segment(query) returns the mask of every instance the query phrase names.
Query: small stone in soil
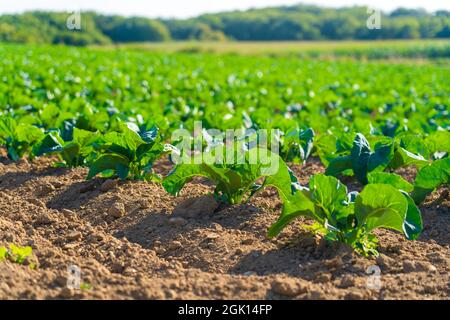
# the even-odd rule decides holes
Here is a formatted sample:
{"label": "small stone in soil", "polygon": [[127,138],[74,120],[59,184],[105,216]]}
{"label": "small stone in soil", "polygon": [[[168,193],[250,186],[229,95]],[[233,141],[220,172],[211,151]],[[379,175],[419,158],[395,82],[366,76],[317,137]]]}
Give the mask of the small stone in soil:
{"label": "small stone in soil", "polygon": [[213,240],[219,238],[219,235],[214,233],[211,233],[207,234],[206,238],[209,240]]}
{"label": "small stone in soil", "polygon": [[176,250],[182,247],[182,243],[179,241],[173,241],[170,245],[170,247],[169,245],[170,250]]}
{"label": "small stone in soil", "polygon": [[360,300],[364,299],[364,295],[362,293],[358,292],[348,292],[350,293],[346,294],[344,298],[347,300]]}
{"label": "small stone in soil", "polygon": [[312,237],[310,237],[303,239],[301,242],[301,247],[308,247],[312,246],[316,244],[316,239]]}
{"label": "small stone in soil", "polygon": [[147,199],[140,199],[138,202],[140,210],[141,209],[147,209],[151,207],[152,206],[151,202]]}
{"label": "small stone in soil", "polygon": [[244,245],[249,245],[253,243],[255,241],[251,238],[248,238],[243,240],[240,242]]}
{"label": "small stone in soil", "polygon": [[428,272],[433,273],[437,271],[436,267],[430,263],[421,261],[415,262],[416,261],[406,260],[404,261],[403,262],[403,270],[405,273],[420,272]]}
{"label": "small stone in soil", "polygon": [[102,183],[101,187],[100,185],[100,189],[102,192],[106,192],[113,189],[117,187],[118,183],[118,181],[113,179],[109,179]]}
{"label": "small stone in soil", "polygon": [[186,219],[185,219],[181,217],[173,217],[169,219],[169,224],[173,226],[179,227],[185,225],[187,223]]}
{"label": "small stone in soil", "polygon": [[336,257],[336,258],[326,261],[326,265],[330,268],[337,269],[342,268],[342,267],[344,264],[341,257]]}
{"label": "small stone in soil", "polygon": [[72,231],[74,232],[69,233],[66,238],[70,241],[72,241],[79,240],[82,236],[81,232],[77,231]]}
{"label": "small stone in soil", "polygon": [[424,292],[428,294],[435,294],[437,291],[437,287],[434,285],[425,285],[424,288]]}
{"label": "small stone in soil", "polygon": [[320,291],[316,290],[312,290],[306,295],[306,299],[311,300],[321,300],[325,299],[325,294]]}
{"label": "small stone in soil", "polygon": [[67,209],[62,209],[61,212],[65,217],[72,217],[76,216],[76,213],[74,211]]}
{"label": "small stone in soil", "polygon": [[104,238],[103,235],[102,235],[98,233],[92,233],[89,237],[88,239],[90,243],[95,243],[103,241]]}
{"label": "small stone in soil", "polygon": [[45,208],[46,206],[44,202],[38,199],[34,198],[30,198],[29,200],[28,198],[28,202],[29,202],[39,207]]}
{"label": "small stone in soil", "polygon": [[355,286],[355,281],[354,277],[347,275],[343,277],[340,282],[339,285],[340,288],[347,288]]}
{"label": "small stone in soil", "polygon": [[298,295],[303,291],[301,286],[295,281],[291,279],[275,279],[272,283],[271,287],[273,292],[277,294],[289,297],[294,297]]}
{"label": "small stone in soil", "polygon": [[42,214],[37,217],[36,222],[38,224],[44,225],[48,225],[53,223],[53,220],[46,214]]}
{"label": "small stone in soil", "polygon": [[320,272],[321,273],[317,273],[315,277],[315,280],[320,283],[326,283],[330,282],[332,277],[330,273],[326,273]]}
{"label": "small stone in soil", "polygon": [[65,299],[66,299],[70,298],[74,296],[74,291],[71,289],[67,287],[65,287],[61,289],[59,296]]}
{"label": "small stone in soil", "polygon": [[52,185],[56,188],[60,188],[64,186],[64,183],[59,181],[56,181],[52,182]]}
{"label": "small stone in soil", "polygon": [[396,261],[388,256],[384,254],[380,253],[377,259],[377,264],[384,268],[388,269],[392,267],[395,263]]}
{"label": "small stone in soil", "polygon": [[124,204],[120,202],[116,202],[109,208],[108,213],[111,216],[115,218],[119,218],[124,216],[126,212],[125,213],[125,208]]}
{"label": "small stone in soil", "polygon": [[63,287],[67,285],[67,278],[64,276],[57,276],[54,281],[55,284],[60,287]]}
{"label": "small stone in soil", "polygon": [[166,249],[165,249],[161,247],[159,248],[158,248],[154,251],[158,254],[161,255],[165,253],[166,253]]}
{"label": "small stone in soil", "polygon": [[39,189],[38,195],[46,195],[54,191],[55,189],[55,188],[52,184],[48,183],[44,183]]}
{"label": "small stone in soil", "polygon": [[423,261],[419,261],[417,262],[416,263],[416,269],[420,272],[426,272],[433,273],[437,272],[437,268],[435,266],[428,262]]}
{"label": "small stone in soil", "polygon": [[125,267],[123,263],[121,262],[114,262],[111,268],[112,272],[115,273],[122,273],[124,271]]}
{"label": "small stone in soil", "polygon": [[216,223],[213,223],[211,226],[211,228],[217,231],[222,231],[223,229],[223,228],[220,224]]}

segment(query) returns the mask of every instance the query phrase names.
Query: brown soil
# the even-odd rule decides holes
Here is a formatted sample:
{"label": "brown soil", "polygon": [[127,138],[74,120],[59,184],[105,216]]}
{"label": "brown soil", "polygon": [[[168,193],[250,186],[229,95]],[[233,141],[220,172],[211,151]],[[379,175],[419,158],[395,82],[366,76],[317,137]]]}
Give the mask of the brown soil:
{"label": "brown soil", "polygon": [[[407,241],[399,233],[383,230],[379,232],[381,256],[377,260],[361,257],[342,245],[326,243],[300,228],[307,221],[300,219],[274,240],[266,238],[267,227],[275,221],[280,210],[280,203],[274,190],[266,190],[255,196],[249,204],[230,207],[217,207],[213,200],[204,197],[213,187],[202,180],[197,180],[187,186],[178,198],[169,196],[159,184],[139,182],[105,182],[101,179],[85,181],[86,169],[65,169],[52,167],[52,159],[42,158],[31,164],[24,160],[14,164],[1,157],[0,170],[0,246],[11,244],[32,246],[36,269],[6,261],[0,263],[0,299],[58,299],[62,298],[91,299],[400,299],[448,299],[450,224],[448,188],[442,188],[432,195],[422,207],[425,229],[418,241]],[[294,170],[302,183],[307,183],[311,174],[324,171],[319,162],[314,159],[303,167],[294,165]],[[69,265],[76,265],[81,269],[83,289],[77,290],[66,288]],[[366,269],[376,264],[381,270],[381,290],[372,289],[366,284],[371,278]],[[179,206],[191,208],[191,214],[185,215]],[[167,165],[161,164],[158,169],[167,172]],[[186,199],[197,198],[201,199],[186,204]]]}

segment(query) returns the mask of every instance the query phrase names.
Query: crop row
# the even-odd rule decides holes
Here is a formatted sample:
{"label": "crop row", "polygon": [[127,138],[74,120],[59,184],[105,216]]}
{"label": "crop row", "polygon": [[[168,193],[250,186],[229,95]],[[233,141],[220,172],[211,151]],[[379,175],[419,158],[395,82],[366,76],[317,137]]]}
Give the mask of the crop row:
{"label": "crop row", "polygon": [[[167,192],[177,195],[188,181],[197,176],[206,177],[215,184],[214,196],[219,200],[230,205],[246,201],[257,192],[267,187],[275,187],[283,204],[283,208],[279,220],[270,227],[268,233],[270,237],[277,236],[287,224],[298,216],[306,216],[316,221],[313,230],[331,240],[347,243],[363,254],[376,254],[376,238],[371,231],[380,227],[388,228],[403,232],[408,239],[416,239],[422,230],[422,219],[417,204],[440,185],[448,183],[450,174],[450,159],[446,157],[448,150],[442,149],[448,141],[448,131],[439,131],[423,140],[413,136],[393,139],[382,136],[372,136],[376,141],[374,149],[361,133],[351,134],[347,133],[335,142],[336,150],[332,153],[328,147],[313,146],[314,131],[309,129],[282,139],[281,157],[266,149],[251,148],[251,136],[241,150],[236,150],[236,157],[242,157],[241,161],[235,161],[231,164],[201,161],[209,156],[214,158],[219,155],[205,148],[200,162],[177,163],[169,174],[162,180],[162,184]],[[161,181],[159,176],[153,172],[153,163],[165,155],[179,155],[182,151],[162,140],[157,127],[141,132],[135,124],[117,121],[117,130],[102,134],[72,127],[69,133],[53,129],[46,132],[36,126],[18,123],[11,117],[0,117],[0,138],[12,160],[18,160],[26,154],[31,158],[44,155],[57,155],[60,160],[54,165],[65,167],[88,166],[87,180],[99,175],[103,177],[126,179],[139,179],[149,181]],[[312,176],[308,187],[301,185],[284,160],[300,159],[304,162],[313,151],[321,156],[328,165],[325,175],[319,174]],[[347,191],[347,187],[334,177],[344,174],[354,176],[364,187],[361,193]],[[419,169],[414,185],[391,171],[414,164]],[[277,170],[273,171],[266,163],[248,161],[252,151],[257,154],[270,153],[271,160],[277,162]],[[425,150],[430,159],[410,151],[404,141],[417,148]],[[354,136],[353,140],[348,140],[348,136]]]}

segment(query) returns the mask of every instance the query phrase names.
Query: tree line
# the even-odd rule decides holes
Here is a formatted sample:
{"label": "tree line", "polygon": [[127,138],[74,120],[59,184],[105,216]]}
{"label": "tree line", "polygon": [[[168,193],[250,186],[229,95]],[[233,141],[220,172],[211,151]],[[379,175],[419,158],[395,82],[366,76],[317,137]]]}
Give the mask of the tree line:
{"label": "tree line", "polygon": [[81,12],[81,30],[69,30],[66,23],[69,14],[65,13],[33,11],[20,14],[0,15],[0,41],[22,43],[45,43],[77,45],[104,44],[134,42],[153,42],[175,40],[221,41],[232,40],[240,41],[323,40],[338,40],[355,39],[359,40],[390,39],[450,38],[450,11],[443,10],[431,13],[424,10],[400,8],[389,13],[381,13],[381,29],[369,30],[365,24],[369,16],[365,7],[351,7],[335,9],[306,5],[297,5],[260,9],[255,9],[203,15],[189,19],[152,19],[140,17],[125,17],[114,15],[104,15],[93,12]]}

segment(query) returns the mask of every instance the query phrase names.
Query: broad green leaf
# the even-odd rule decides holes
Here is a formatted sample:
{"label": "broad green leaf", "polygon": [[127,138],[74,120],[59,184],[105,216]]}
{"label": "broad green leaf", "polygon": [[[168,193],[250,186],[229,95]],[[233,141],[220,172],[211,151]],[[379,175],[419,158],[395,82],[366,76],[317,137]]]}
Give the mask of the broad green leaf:
{"label": "broad green leaf", "polygon": [[[259,150],[253,149],[244,154],[245,160],[242,164],[221,164],[213,163],[211,164],[203,162],[199,164],[182,163],[176,166],[164,180],[163,183],[164,188],[171,194],[177,195],[187,182],[196,176],[204,176],[211,180],[216,186],[215,192],[216,196],[222,195],[224,201],[232,204],[241,202],[243,197],[248,193],[253,194],[252,191],[257,180],[261,178],[266,178],[264,186],[272,185],[278,188],[284,193],[291,194],[291,183],[288,169],[280,157],[270,152],[269,153],[273,156],[272,161],[276,161],[278,166],[277,172],[272,172],[271,166],[266,166],[259,162],[253,164],[249,162],[248,154],[253,151],[258,152],[259,156],[263,152],[269,152],[266,150]],[[282,180],[285,184],[280,184]]]}
{"label": "broad green leaf", "polygon": [[332,135],[325,134],[320,136],[315,140],[315,146],[316,152],[324,166],[328,166],[329,164],[329,159],[333,158],[332,156],[336,151],[336,141],[337,141],[336,137]]}
{"label": "broad green leaf", "polygon": [[356,136],[354,132],[341,132],[339,135],[338,139],[336,141],[336,153],[340,154],[338,153],[346,152],[352,149]]}
{"label": "broad green leaf", "polygon": [[407,200],[408,206],[406,217],[403,226],[403,231],[408,240],[416,240],[421,233],[423,229],[423,225],[422,218],[420,211],[415,204],[414,201],[408,193],[402,191],[402,193]]}
{"label": "broad green leaf", "polygon": [[153,143],[157,139],[159,134],[159,130],[158,127],[154,126],[151,129],[140,134],[141,138],[147,143]]}
{"label": "broad green leaf", "polygon": [[17,126],[17,125],[16,121],[12,118],[3,116],[4,117],[0,117],[0,137],[4,139],[8,138],[6,137],[11,137],[15,135],[15,130]]}
{"label": "broad green leaf", "polygon": [[321,174],[317,174],[312,177],[309,184],[310,187],[311,199],[314,203],[316,208],[315,211],[316,216],[323,221],[326,219],[336,225],[336,215],[345,205],[347,198],[347,187],[341,183],[338,179]]}
{"label": "broad green leaf", "polygon": [[325,173],[328,175],[336,177],[338,176],[343,172],[352,168],[352,159],[350,155],[345,155],[347,156],[339,156],[335,158],[330,161]]}
{"label": "broad green leaf", "polygon": [[390,167],[394,169],[411,165],[414,165],[420,168],[429,164],[430,162],[423,157],[423,156],[415,154],[403,148],[399,147],[397,147],[394,153],[394,157],[389,164],[389,168]]}
{"label": "broad green leaf", "polygon": [[14,262],[21,264],[25,261],[26,258],[32,255],[32,249],[30,246],[20,247],[13,244],[10,244],[9,247],[12,258],[14,258]]}
{"label": "broad green leaf", "polygon": [[282,212],[278,220],[269,228],[268,233],[268,237],[274,237],[278,235],[289,223],[295,219],[300,216],[306,216],[314,219],[314,203],[301,191],[297,191],[295,194],[290,196],[286,199],[284,199]]}
{"label": "broad green leaf", "polygon": [[44,135],[43,131],[40,129],[32,125],[26,124],[19,124],[18,126],[17,124],[15,135],[16,133],[16,138],[18,141],[27,143],[31,145],[41,139]]}
{"label": "broad green leaf", "polygon": [[425,139],[425,143],[431,154],[433,154],[437,152],[441,152],[450,153],[450,131],[442,130],[444,131],[436,131],[429,134]]}
{"label": "broad green leaf", "polygon": [[390,185],[380,184],[368,184],[357,197],[355,201],[355,210],[358,226],[359,227],[365,226],[368,232],[380,227],[389,228],[402,232],[404,231],[403,226],[406,216],[408,208],[408,201],[400,191]]}
{"label": "broad green leaf", "polygon": [[408,134],[400,137],[400,146],[406,150],[416,155],[421,156],[425,159],[430,159],[431,156],[430,151],[425,141],[422,136],[416,135]]}
{"label": "broad green leaf", "polygon": [[385,169],[387,167],[393,156],[393,143],[384,144],[380,143],[379,144],[375,144],[375,151],[371,154],[368,162],[367,167],[368,172],[374,171],[376,170],[381,171]]}
{"label": "broad green leaf", "polygon": [[371,184],[387,184],[392,186],[396,188],[396,189],[403,190],[407,192],[412,192],[413,188],[413,185],[398,175],[393,173],[379,172],[373,172],[368,174],[368,182]]}
{"label": "broad green leaf", "polygon": [[356,177],[362,184],[367,184],[366,177],[368,170],[368,164],[371,154],[372,154],[369,143],[365,137],[362,134],[358,133],[355,138],[351,152],[351,166]]}
{"label": "broad green leaf", "polygon": [[62,150],[62,146],[60,141],[59,140],[56,135],[58,133],[48,133],[43,139],[33,146],[33,155],[38,157],[43,155],[61,151]]}
{"label": "broad green leaf", "polygon": [[368,172],[375,170],[384,170],[388,164],[392,156],[392,144],[384,144],[378,143],[375,147],[375,152],[371,151],[369,142],[367,140],[362,134],[358,133],[354,141],[351,153],[351,160],[353,172],[357,178],[362,184],[368,184],[367,176]]}
{"label": "broad green leaf", "polygon": [[94,132],[81,129],[77,128],[73,128],[73,139],[72,141],[77,143],[81,145],[85,145],[92,142],[91,140],[98,135]]}
{"label": "broad green leaf", "polygon": [[96,160],[91,164],[87,178],[87,179],[91,179],[98,174],[104,171],[108,170],[112,170],[122,179],[126,179],[128,175],[129,169],[129,160],[121,155],[115,154],[103,154]]}
{"label": "broad green leaf", "polygon": [[208,178],[217,184],[221,181],[229,180],[226,175],[224,170],[217,168],[213,169],[208,166],[210,165],[204,164],[180,164],[174,167],[167,177],[163,180],[163,186],[167,192],[173,195],[178,195],[179,193],[185,185],[187,183],[197,176],[202,176]]}
{"label": "broad green leaf", "polygon": [[416,203],[420,203],[424,201],[427,195],[431,193],[438,187],[444,184],[448,184],[450,179],[450,158],[447,157],[443,159],[437,160],[419,170],[414,183],[414,189],[412,193],[412,197]]}
{"label": "broad green leaf", "polygon": [[61,155],[64,160],[69,167],[75,167],[79,165],[82,165],[81,160],[82,159],[81,148],[80,144],[75,142],[70,142],[65,144],[61,152]]}
{"label": "broad green leaf", "polygon": [[288,133],[284,139],[284,143],[283,150],[286,161],[290,161],[297,162],[300,160],[303,162],[307,160],[311,153],[313,147],[314,131],[310,128],[302,131],[296,129]]}

